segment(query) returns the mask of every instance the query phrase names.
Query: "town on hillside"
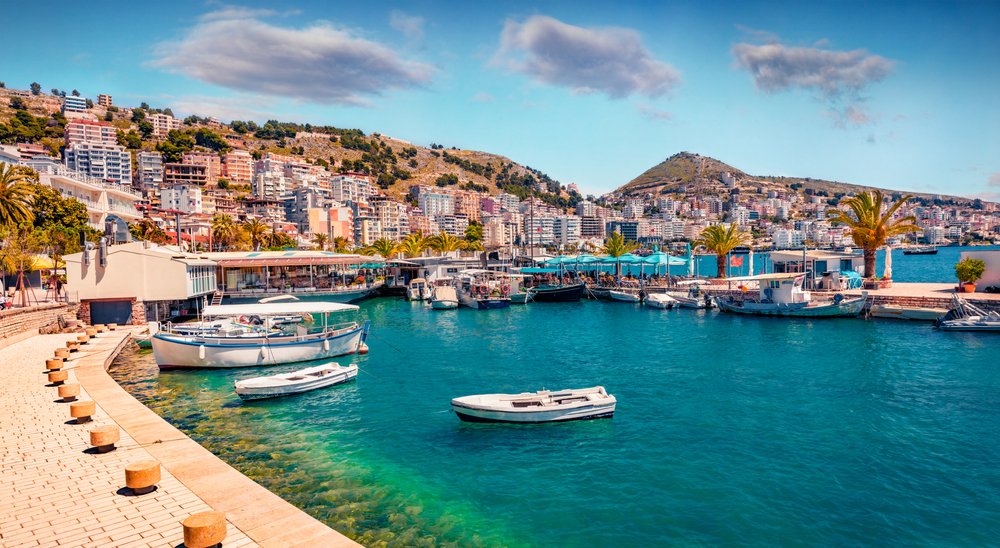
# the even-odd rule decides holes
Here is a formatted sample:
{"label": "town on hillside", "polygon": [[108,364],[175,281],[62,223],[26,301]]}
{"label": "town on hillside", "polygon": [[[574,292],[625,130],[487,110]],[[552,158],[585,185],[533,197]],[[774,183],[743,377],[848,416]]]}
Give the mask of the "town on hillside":
{"label": "town on hillside", "polygon": [[[56,89],[46,93],[35,83],[29,91],[0,88],[0,162],[28,166],[37,172],[40,182],[86,205],[91,225],[118,242],[136,237],[179,243],[188,250],[269,246],[212,233],[221,221],[264,223],[272,235],[271,247],[333,247],[340,250],[368,246],[380,240],[399,241],[410,233],[443,234],[474,240],[487,249],[533,246],[563,252],[599,248],[609,233],[618,232],[628,240],[650,245],[695,240],[708,225],[734,222],[752,234],[755,249],[851,246],[849,228],[829,221],[827,211],[852,193],[838,188],[826,190],[795,180],[750,176],[738,170],[705,169],[706,158],[685,152],[667,160],[663,174],[598,197],[581,195],[575,184],[563,185],[540,172],[498,156],[431,145],[424,148],[377,134],[367,136],[358,130],[269,122],[263,125],[238,120],[225,124],[213,118],[176,118],[169,109],[117,106],[109,94],[91,99]],[[896,245],[993,242],[1000,239],[1000,208],[992,202],[921,195],[903,205],[897,215],[915,217],[921,232],[890,242]],[[693,169],[670,171],[683,161]],[[889,191],[887,200],[904,194]]]}

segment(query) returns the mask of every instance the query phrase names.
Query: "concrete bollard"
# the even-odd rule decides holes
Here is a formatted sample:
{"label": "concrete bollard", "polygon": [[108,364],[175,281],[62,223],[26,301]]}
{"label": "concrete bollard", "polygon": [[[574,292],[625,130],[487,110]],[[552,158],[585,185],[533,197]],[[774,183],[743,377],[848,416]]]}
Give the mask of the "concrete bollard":
{"label": "concrete bollard", "polygon": [[110,331],[114,331],[117,329],[118,325],[117,323],[109,323],[111,324],[107,324],[108,328]]}
{"label": "concrete bollard", "polygon": [[115,443],[120,440],[120,428],[116,425],[110,425],[108,426],[103,426],[92,429],[89,433],[90,437],[90,444],[96,448],[98,453],[104,453],[109,452],[115,449]]}
{"label": "concrete bollard", "polygon": [[75,352],[79,351],[80,345],[80,344],[77,340],[73,340],[71,341],[67,341],[66,344],[66,348],[71,352]]}
{"label": "concrete bollard", "polygon": [[125,468],[126,482],[126,486],[132,490],[134,494],[139,495],[148,493],[152,491],[161,478],[160,467],[160,462],[153,460],[146,460],[129,463]]}
{"label": "concrete bollard", "polygon": [[89,340],[89,336],[86,334],[81,334],[77,336],[77,340],[79,344],[87,344]]}
{"label": "concrete bollard", "polygon": [[96,337],[98,331],[95,327],[90,327],[85,330],[86,335],[90,338]]}
{"label": "concrete bollard", "polygon": [[68,372],[64,370],[59,370],[55,371],[48,372],[48,381],[52,384],[58,386],[63,384],[68,378]]}
{"label": "concrete bollard", "polygon": [[50,371],[58,370],[62,369],[64,361],[60,358],[55,358],[51,359],[46,359],[46,369]]}
{"label": "concrete bollard", "polygon": [[76,418],[78,424],[86,423],[91,420],[92,415],[96,413],[96,405],[94,401],[81,401],[79,402],[71,403],[70,408],[70,413],[71,417]]}
{"label": "concrete bollard", "polygon": [[210,511],[193,514],[182,521],[184,545],[189,548],[207,548],[220,545],[227,535],[226,513]]}
{"label": "concrete bollard", "polygon": [[62,398],[63,402],[68,402],[75,401],[80,392],[80,385],[76,383],[72,383],[70,384],[63,384],[58,387],[58,395]]}
{"label": "concrete bollard", "polygon": [[70,352],[68,348],[59,348],[55,350],[54,355],[55,358],[63,359],[64,360],[69,358]]}
{"label": "concrete bollard", "polygon": [[93,326],[97,331],[98,333],[102,333],[106,331],[107,331],[107,326],[104,324],[97,324]]}

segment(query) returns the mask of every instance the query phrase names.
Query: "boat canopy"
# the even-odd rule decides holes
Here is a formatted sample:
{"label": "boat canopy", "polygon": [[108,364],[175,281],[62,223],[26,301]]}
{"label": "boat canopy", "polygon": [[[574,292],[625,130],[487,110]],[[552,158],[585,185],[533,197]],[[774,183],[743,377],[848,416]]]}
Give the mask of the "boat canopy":
{"label": "boat canopy", "polygon": [[533,267],[525,267],[520,269],[520,272],[524,274],[538,274],[559,273],[561,270],[557,268]]}
{"label": "boat canopy", "polygon": [[358,310],[358,306],[349,304],[330,302],[297,301],[297,302],[255,303],[229,305],[209,305],[204,308],[203,315],[214,317],[227,317],[249,315],[265,316],[282,315],[331,313]]}
{"label": "boat canopy", "polygon": [[806,275],[800,272],[798,273],[773,273],[734,277],[726,278],[725,281],[758,281],[781,280],[792,279],[804,276]]}

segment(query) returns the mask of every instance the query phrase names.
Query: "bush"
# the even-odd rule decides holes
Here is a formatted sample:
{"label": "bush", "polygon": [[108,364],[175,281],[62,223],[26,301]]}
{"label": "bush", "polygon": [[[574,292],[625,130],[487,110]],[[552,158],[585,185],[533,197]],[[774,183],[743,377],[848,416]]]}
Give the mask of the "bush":
{"label": "bush", "polygon": [[983,260],[966,257],[956,264],[955,269],[957,278],[963,283],[974,283],[981,278],[985,270],[985,263]]}

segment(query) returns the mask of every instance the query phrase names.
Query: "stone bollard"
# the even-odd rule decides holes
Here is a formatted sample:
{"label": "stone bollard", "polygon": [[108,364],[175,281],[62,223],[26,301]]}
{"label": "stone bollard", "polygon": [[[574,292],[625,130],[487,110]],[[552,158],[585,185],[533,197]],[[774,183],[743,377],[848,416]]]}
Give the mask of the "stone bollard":
{"label": "stone bollard", "polygon": [[107,326],[104,324],[97,324],[93,326],[97,331],[98,333],[102,333],[106,331],[107,331]]}
{"label": "stone bollard", "polygon": [[98,331],[95,327],[90,327],[85,330],[86,335],[90,338],[96,337]]}
{"label": "stone bollard", "polygon": [[81,334],[77,336],[77,340],[79,344],[87,344],[89,340],[89,336],[86,334]]}
{"label": "stone bollard", "polygon": [[62,398],[63,402],[68,402],[75,401],[80,392],[80,385],[76,383],[72,383],[70,384],[63,384],[58,387],[58,395]]}
{"label": "stone bollard", "polygon": [[74,340],[72,341],[67,341],[66,344],[67,349],[71,352],[75,352],[79,351],[80,345],[79,341]]}
{"label": "stone bollard", "polygon": [[111,324],[107,324],[108,328],[110,331],[114,331],[117,329],[118,325],[117,323],[109,323]]}
{"label": "stone bollard", "polygon": [[160,469],[160,462],[153,460],[130,462],[125,468],[126,482],[126,486],[132,490],[134,494],[139,495],[145,494],[152,491],[161,478]]}
{"label": "stone bollard", "polygon": [[62,369],[63,365],[63,360],[60,358],[55,358],[51,359],[46,359],[46,369],[50,371],[58,370]]}
{"label": "stone bollard", "polygon": [[94,401],[81,401],[79,402],[71,403],[70,410],[70,415],[77,419],[77,423],[80,424],[85,423],[91,420],[91,416],[96,413],[96,405]]}
{"label": "stone bollard", "polygon": [[59,386],[63,384],[68,378],[68,372],[64,370],[59,370],[55,371],[48,372],[48,381],[55,386]]}
{"label": "stone bollard", "polygon": [[209,511],[193,514],[182,521],[184,545],[189,548],[207,548],[220,545],[227,535],[226,513]]}
{"label": "stone bollard", "polygon": [[104,453],[109,452],[115,449],[115,444],[120,438],[120,428],[116,425],[110,425],[108,426],[103,426],[92,429],[89,433],[90,437],[90,444],[96,448],[98,453]]}
{"label": "stone bollard", "polygon": [[70,352],[68,348],[59,348],[55,350],[54,355],[55,358],[66,359],[70,358]]}

